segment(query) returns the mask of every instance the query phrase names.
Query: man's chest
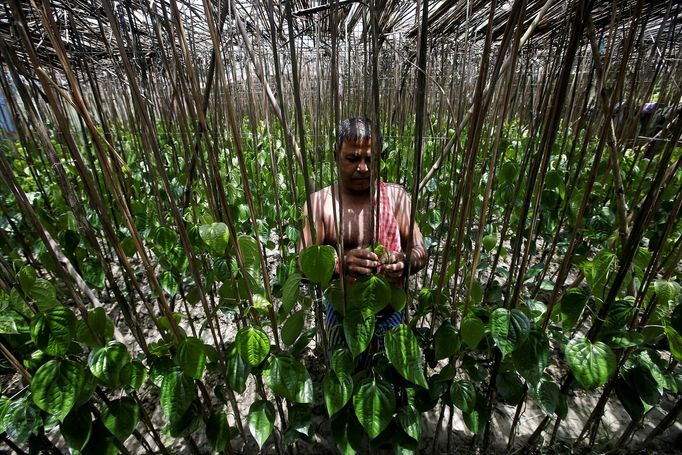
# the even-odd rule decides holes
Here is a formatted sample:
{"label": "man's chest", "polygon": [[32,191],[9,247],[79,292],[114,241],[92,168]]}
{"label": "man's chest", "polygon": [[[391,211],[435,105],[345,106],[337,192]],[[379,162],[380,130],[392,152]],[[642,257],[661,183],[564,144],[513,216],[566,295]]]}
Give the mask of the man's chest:
{"label": "man's chest", "polygon": [[371,242],[371,216],[372,208],[369,203],[356,203],[344,201],[343,207],[336,206],[336,220],[334,216],[334,208],[330,203],[327,211],[325,209],[326,243],[337,244],[337,239],[336,226],[341,224],[342,228],[345,249],[349,249],[368,246]]}

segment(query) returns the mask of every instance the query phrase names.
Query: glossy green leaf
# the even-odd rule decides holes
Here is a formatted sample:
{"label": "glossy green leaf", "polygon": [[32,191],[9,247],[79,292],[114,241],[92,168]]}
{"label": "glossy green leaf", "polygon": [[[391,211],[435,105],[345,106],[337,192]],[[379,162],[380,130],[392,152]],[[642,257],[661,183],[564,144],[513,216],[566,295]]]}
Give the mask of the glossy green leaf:
{"label": "glossy green leaf", "polygon": [[37,278],[37,272],[34,267],[28,266],[23,266],[19,271],[16,276],[18,282],[26,295],[30,295],[31,289]]}
{"label": "glossy green leaf", "polygon": [[392,419],[396,404],[393,390],[390,384],[380,379],[373,377],[360,384],[353,397],[353,407],[358,420],[371,439],[376,437],[388,426]]}
{"label": "glossy green leaf", "polygon": [[39,310],[45,312],[59,305],[56,294],[56,289],[52,283],[39,277],[33,284],[28,294],[34,301]]}
{"label": "glossy green leaf", "polygon": [[192,337],[188,337],[179,343],[177,354],[177,360],[182,370],[186,375],[196,379],[201,379],[206,363],[206,354],[204,344],[200,339]]}
{"label": "glossy green leaf", "polygon": [[353,374],[355,367],[352,355],[346,348],[340,348],[335,350],[332,354],[331,369],[338,375],[345,374],[349,376]]}
{"label": "glossy green leaf", "polygon": [[104,270],[99,259],[85,259],[81,264],[82,275],[85,281],[89,286],[99,290],[104,289],[106,283]]}
{"label": "glossy green leaf", "polygon": [[110,402],[104,409],[101,416],[102,422],[107,429],[123,443],[132,433],[136,427],[139,420],[140,410],[140,406],[131,398],[125,397]]}
{"label": "glossy green leaf", "polygon": [[391,294],[390,300],[390,304],[394,311],[399,312],[403,311],[407,303],[407,295],[403,289],[403,288],[395,286],[391,286],[390,290]]}
{"label": "glossy green leaf", "polygon": [[13,440],[22,443],[27,443],[31,435],[37,435],[42,431],[43,421],[39,410],[32,406],[27,399],[19,399],[11,402],[4,415],[2,424],[8,436]]}
{"label": "glossy green leaf", "polygon": [[171,437],[178,438],[190,436],[202,425],[202,416],[198,402],[194,401],[183,415],[169,416],[165,429]]}
{"label": "glossy green leaf", "polygon": [[531,384],[536,385],[540,380],[544,370],[548,363],[549,343],[547,336],[537,328],[533,328],[530,332],[528,336],[512,354],[513,363],[518,373]]}
{"label": "glossy green leaf", "polygon": [[423,373],[421,351],[416,338],[410,328],[406,324],[401,324],[396,327],[386,332],[384,340],[386,353],[389,361],[399,373],[402,376],[409,381],[422,387],[428,389],[428,385]]}
{"label": "glossy green leaf", "polygon": [[598,298],[602,299],[604,298],[607,284],[614,272],[617,265],[617,258],[615,254],[607,250],[603,250],[596,254],[591,263],[592,264],[591,273],[586,273],[586,279],[592,291]]}
{"label": "glossy green leaf", "polygon": [[497,238],[496,234],[492,233],[483,237],[482,242],[483,247],[487,251],[492,251],[495,247],[497,243]]}
{"label": "glossy green leaf", "polygon": [[349,286],[348,293],[347,304],[349,308],[368,308],[375,314],[390,304],[391,298],[391,287],[384,277],[380,275],[367,275],[358,279]]}
{"label": "glossy green leaf", "polygon": [[229,242],[229,231],[226,224],[222,223],[214,223],[210,224],[206,224],[199,227],[199,233],[201,238],[208,246],[210,250],[214,255],[219,256],[223,255]]}
{"label": "glossy green leaf", "polygon": [[497,374],[495,383],[497,392],[506,404],[514,405],[518,404],[524,395],[523,384],[517,373],[512,371],[504,371]]}
{"label": "glossy green leaf", "polygon": [[75,316],[71,310],[65,307],[55,307],[36,315],[31,322],[31,337],[36,346],[47,354],[53,356],[64,355],[75,336],[76,324],[76,320]]}
{"label": "glossy green leaf", "polygon": [[483,434],[489,419],[488,413],[484,397],[477,397],[475,405],[473,409],[467,412],[463,412],[463,419],[467,427],[475,434]]}
{"label": "glossy green leaf", "polygon": [[558,385],[552,380],[548,379],[548,377],[543,377],[539,382],[536,387],[531,390],[533,399],[540,409],[547,415],[552,415],[556,413],[560,400],[560,390]]}
{"label": "glossy green leaf", "polygon": [[87,320],[87,324],[82,323],[77,326],[77,337],[78,341],[82,342],[91,347],[100,346],[114,338],[114,325],[107,315],[103,307],[98,307],[88,312]]}
{"label": "glossy green leaf", "polygon": [[607,345],[601,342],[592,343],[584,337],[576,337],[569,342],[565,349],[566,360],[571,370],[578,381],[585,389],[593,389],[606,383],[611,375],[615,372],[616,366],[616,359],[614,354]]}
{"label": "glossy green leaf", "polygon": [[262,448],[272,431],[275,419],[275,408],[269,401],[258,401],[253,403],[249,409],[249,413],[247,418],[249,430],[254,437],[259,448]]}
{"label": "glossy green leaf", "polygon": [[682,336],[674,328],[670,326],[666,326],[664,330],[670,349],[670,351],[673,356],[678,362],[682,362]]}
{"label": "glossy green leaf", "polygon": [[138,360],[133,360],[130,365],[130,379],[129,384],[133,389],[138,390],[142,385],[145,381],[147,377],[147,371],[144,365]]}
{"label": "glossy green leaf", "polygon": [[238,332],[235,339],[235,343],[238,351],[241,357],[252,366],[258,366],[268,355],[270,351],[270,341],[267,334],[260,327],[245,327]]}
{"label": "glossy green leaf", "polygon": [[173,273],[173,272],[167,270],[160,273],[159,276],[159,282],[163,290],[171,296],[175,296],[180,291],[180,286]]}
{"label": "glossy green leaf", "polygon": [[193,379],[185,375],[180,368],[176,367],[163,374],[160,397],[160,403],[166,417],[172,422],[181,418],[189,409],[196,395],[196,387]]}
{"label": "glossy green leaf", "polygon": [[331,278],[335,268],[336,260],[336,252],[333,247],[326,245],[313,245],[300,252],[300,262],[303,273],[308,279],[314,283],[321,283],[325,288]]}
{"label": "glossy green leaf", "polygon": [[586,304],[588,300],[588,296],[586,292],[579,288],[571,288],[563,295],[560,304],[562,328],[567,331],[572,329],[581,316]]}
{"label": "glossy green leaf", "polygon": [[225,355],[226,377],[227,382],[231,389],[241,394],[246,390],[246,380],[251,371],[251,367],[239,354],[235,344],[232,344],[226,351]]}
{"label": "glossy green leaf", "polygon": [[50,360],[39,368],[34,375],[31,382],[31,390],[34,403],[42,410],[62,421],[74,406],[84,383],[85,375],[82,365],[70,360]]}
{"label": "glossy green leaf", "polygon": [[478,345],[485,335],[485,326],[481,320],[478,317],[470,315],[462,320],[461,325],[461,338],[470,348],[475,349]]}
{"label": "glossy green leaf", "polygon": [[436,360],[444,359],[454,355],[459,352],[461,343],[460,335],[459,334],[454,326],[448,322],[444,322],[437,330],[434,336],[435,354]]}
{"label": "glossy green leaf", "polygon": [[358,308],[349,309],[346,312],[343,322],[343,327],[345,339],[353,357],[357,357],[367,349],[374,334],[375,321],[375,317],[369,309],[365,310]]}
{"label": "glossy green leaf", "polygon": [[353,389],[353,382],[351,376],[341,373],[340,375],[333,372],[328,372],[325,376],[322,383],[322,388],[327,411],[330,417],[332,417],[340,411],[349,401],[352,395]]}
{"label": "glossy green leaf", "polygon": [[282,288],[282,305],[284,314],[288,314],[293,309],[299,298],[300,294],[300,284],[302,277],[299,273],[294,273],[289,275]]}
{"label": "glossy green leaf", "polygon": [[110,341],[104,347],[92,349],[88,361],[89,368],[92,373],[99,381],[112,388],[119,388],[129,384],[130,378],[130,367],[131,357],[126,347],[121,343],[117,341]]}
{"label": "glossy green leaf", "polygon": [[277,395],[284,397],[293,402],[300,403],[312,403],[313,399],[313,388],[312,381],[306,368],[298,361],[288,354],[282,354],[270,357],[263,372],[263,379],[267,386]]}
{"label": "glossy green leaf", "polygon": [[239,246],[245,266],[250,272],[254,272],[253,275],[258,275],[261,267],[260,260],[260,252],[258,244],[253,237],[246,235],[239,235],[238,242]]}
{"label": "glossy green leaf", "polygon": [[92,428],[92,416],[88,406],[80,406],[80,407],[72,409],[60,424],[60,431],[68,447],[75,451],[81,451],[90,439]]}
{"label": "glossy green leaf", "polygon": [[298,436],[300,434],[310,436],[310,427],[312,419],[311,405],[303,404],[294,404],[288,408],[288,421],[287,430],[293,431]]}
{"label": "glossy green leaf", "polygon": [[225,451],[230,441],[230,433],[227,416],[222,412],[212,414],[206,424],[206,435],[212,450],[218,452]]}
{"label": "glossy green leaf", "polygon": [[614,389],[619,400],[626,411],[632,419],[637,419],[644,415],[645,409],[643,404],[639,397],[636,389],[633,389],[631,385],[626,382],[623,378],[620,377],[616,380]]}
{"label": "glossy green leaf", "polygon": [[614,302],[609,309],[604,324],[605,329],[618,329],[630,323],[635,311],[634,304],[634,299],[630,298],[619,299]]}
{"label": "glossy green leaf", "polygon": [[476,403],[477,393],[474,385],[470,382],[466,380],[459,380],[452,383],[450,387],[450,397],[453,404],[465,413],[473,411]]}
{"label": "glossy green leaf", "polygon": [[408,436],[419,442],[422,434],[421,415],[413,405],[407,405],[400,409],[397,414],[397,421]]}
{"label": "glossy green leaf", "polygon": [[530,331],[530,322],[527,316],[519,310],[516,309],[508,310],[504,308],[498,308],[491,313],[490,328],[492,336],[496,344],[502,352],[503,356],[510,354],[526,339]]}
{"label": "glossy green leaf", "polygon": [[301,333],[304,325],[306,312],[304,309],[293,314],[287,319],[282,327],[281,338],[284,344],[288,346],[293,344]]}

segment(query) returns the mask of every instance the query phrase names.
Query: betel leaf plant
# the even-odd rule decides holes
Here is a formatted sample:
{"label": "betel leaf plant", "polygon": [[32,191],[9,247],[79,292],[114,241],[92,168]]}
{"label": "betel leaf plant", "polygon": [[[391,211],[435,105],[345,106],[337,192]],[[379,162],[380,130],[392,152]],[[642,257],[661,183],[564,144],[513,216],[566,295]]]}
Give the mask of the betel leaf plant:
{"label": "betel leaf plant", "polygon": [[[277,9],[272,3],[150,2],[99,2],[96,12],[87,2],[8,2],[0,13],[4,28],[0,49],[0,439],[14,452],[171,453],[185,450],[252,453],[317,450],[320,437],[345,454],[360,451],[436,452],[481,451],[505,444],[508,452],[579,450],[643,449],[679,419],[682,342],[680,271],[682,249],[679,86],[679,27],[674,2],[624,2],[621,8],[604,8],[597,2],[564,1],[560,12],[523,1],[505,7],[477,1],[464,11],[457,2],[399,2],[389,9],[370,1],[349,8],[331,3],[298,11],[292,1]],[[327,244],[300,250],[303,207],[314,192],[339,180],[333,154],[335,126],[343,117],[370,115],[385,137],[379,176],[408,190],[429,257],[427,266],[399,289],[377,274],[344,286],[333,277],[336,250]],[[341,315],[340,346],[330,346],[324,330],[324,299]],[[377,315],[389,307],[404,314],[403,323],[384,333]],[[583,397],[590,400],[590,413],[577,429],[573,413],[585,408]],[[617,423],[601,418],[608,406],[625,411]]]}

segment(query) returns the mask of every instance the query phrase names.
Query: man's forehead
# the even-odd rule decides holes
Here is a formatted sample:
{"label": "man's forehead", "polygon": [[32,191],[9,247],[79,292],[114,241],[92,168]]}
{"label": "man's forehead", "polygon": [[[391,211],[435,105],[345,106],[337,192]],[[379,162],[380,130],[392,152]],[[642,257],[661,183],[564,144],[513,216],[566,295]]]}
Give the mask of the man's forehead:
{"label": "man's forehead", "polygon": [[367,152],[371,153],[371,139],[366,140],[344,141],[341,149],[349,153],[353,153],[357,154],[358,153]]}

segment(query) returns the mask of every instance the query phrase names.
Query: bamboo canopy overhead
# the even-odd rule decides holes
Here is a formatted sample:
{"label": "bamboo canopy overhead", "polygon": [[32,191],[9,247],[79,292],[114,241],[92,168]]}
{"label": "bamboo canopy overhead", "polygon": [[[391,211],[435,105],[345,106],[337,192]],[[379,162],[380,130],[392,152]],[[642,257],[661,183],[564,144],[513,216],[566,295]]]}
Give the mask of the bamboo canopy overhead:
{"label": "bamboo canopy overhead", "polygon": [[[72,60],[85,59],[101,71],[112,71],[119,54],[112,40],[111,24],[99,2],[86,0],[51,0],[46,3],[53,12],[55,24],[60,33],[66,54]],[[433,2],[428,22],[428,35],[434,45],[441,41],[452,45],[457,41],[467,40],[474,46],[483,41],[491,12],[493,42],[501,39],[513,4],[512,0],[498,1],[476,0],[471,1],[444,0]],[[652,43],[659,30],[663,32],[657,42],[671,41],[675,47],[682,42],[679,31],[682,26],[682,9],[679,1],[656,0],[652,1],[623,0],[619,1],[594,1],[590,15],[598,36],[605,41],[611,33],[617,33],[634,20],[646,20],[642,43],[645,47]],[[298,1],[293,2],[295,38],[308,37],[303,43],[304,51],[312,52],[315,41],[328,49],[330,32],[333,27],[341,38],[370,22],[368,4],[359,0],[345,0],[316,2]],[[112,1],[118,26],[126,40],[126,50],[141,66],[150,68],[162,58],[161,48],[172,44],[170,39],[160,44],[154,28],[160,23],[167,26],[171,13],[171,0],[149,1]],[[580,1],[528,0],[525,9],[526,28],[543,11],[530,37],[534,49],[541,50],[548,47],[572,17],[569,13]],[[403,0],[380,0],[376,6],[380,12],[378,21],[381,39],[397,35],[408,41],[405,45],[415,53],[418,30],[416,23],[417,3]],[[177,4],[186,30],[191,37],[193,57],[208,62],[212,49],[204,6],[200,0],[179,0]],[[41,4],[41,0],[23,3],[21,20],[25,22],[30,38],[34,42],[43,65],[59,68],[59,61],[34,8]],[[235,5],[251,38],[269,42],[271,32],[267,26],[267,1],[239,1]],[[0,38],[22,62],[27,60],[26,53],[13,25],[16,20],[7,4],[0,11]],[[276,38],[284,51],[288,39],[285,27],[285,13],[283,3],[273,5]],[[223,36],[223,45],[240,46],[240,38],[235,26],[228,24]],[[213,10],[213,17],[217,18],[221,9],[229,7],[229,2],[209,2]]]}

